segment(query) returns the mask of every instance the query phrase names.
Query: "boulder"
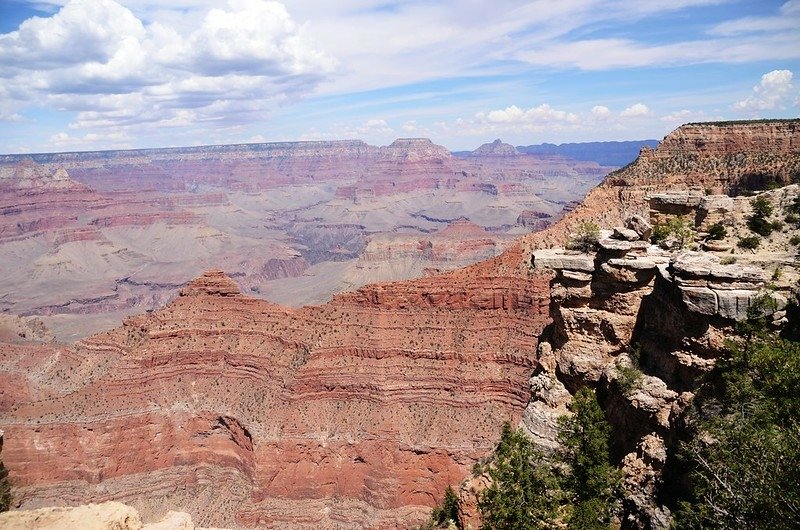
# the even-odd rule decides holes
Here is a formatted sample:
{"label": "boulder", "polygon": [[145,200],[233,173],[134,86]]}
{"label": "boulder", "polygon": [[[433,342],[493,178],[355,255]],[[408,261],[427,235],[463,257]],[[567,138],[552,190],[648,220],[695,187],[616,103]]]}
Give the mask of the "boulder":
{"label": "boulder", "polygon": [[593,272],[595,268],[594,263],[595,255],[592,253],[587,254],[576,252],[565,251],[560,249],[543,249],[534,251],[532,258],[532,263],[533,267],[538,269],[545,268],[560,270],[566,269],[574,271]]}
{"label": "boulder", "polygon": [[640,239],[639,234],[634,230],[622,227],[614,227],[613,232],[612,238],[619,240],[628,241],[636,241]]}
{"label": "boulder", "polygon": [[625,219],[624,224],[626,228],[635,231],[641,240],[649,240],[652,234],[652,225],[640,215],[633,215]]}
{"label": "boulder", "polygon": [[718,306],[716,292],[706,287],[680,287],[682,299],[690,311],[706,315],[713,315],[717,312]]}

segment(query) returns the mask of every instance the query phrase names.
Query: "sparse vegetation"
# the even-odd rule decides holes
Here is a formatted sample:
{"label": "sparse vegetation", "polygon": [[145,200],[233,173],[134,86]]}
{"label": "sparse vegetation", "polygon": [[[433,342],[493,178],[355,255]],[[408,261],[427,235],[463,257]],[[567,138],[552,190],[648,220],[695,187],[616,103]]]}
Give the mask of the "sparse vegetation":
{"label": "sparse vegetation", "polygon": [[793,235],[790,239],[789,241],[791,245],[798,246],[800,246],[800,235]]}
{"label": "sparse vegetation", "polygon": [[579,224],[576,232],[569,240],[566,245],[566,248],[570,250],[578,250],[587,254],[596,248],[600,233],[598,225],[590,221],[584,221]]}
{"label": "sparse vegetation", "polygon": [[658,244],[671,238],[675,240],[675,244],[680,248],[685,248],[690,241],[692,241],[693,235],[693,225],[685,216],[671,217],[663,223],[658,223],[654,224],[651,236],[651,243]]}
{"label": "sparse vegetation", "polygon": [[8,477],[8,472],[0,460],[0,513],[9,510],[11,503],[11,489]]}
{"label": "sparse vegetation", "polygon": [[629,396],[633,391],[639,387],[643,376],[639,366],[641,352],[639,344],[635,344],[630,347],[628,352],[629,364],[624,363],[621,359],[617,359],[615,365],[619,375],[617,382],[622,392],[625,396]]}
{"label": "sparse vegetation", "polygon": [[739,239],[737,244],[740,248],[752,250],[756,249],[760,244],[760,238],[757,236],[747,236]]}
{"label": "sparse vegetation", "polygon": [[725,238],[727,234],[727,231],[725,227],[721,222],[717,222],[710,226],[708,230],[709,235],[709,239],[714,240],[721,240]]}

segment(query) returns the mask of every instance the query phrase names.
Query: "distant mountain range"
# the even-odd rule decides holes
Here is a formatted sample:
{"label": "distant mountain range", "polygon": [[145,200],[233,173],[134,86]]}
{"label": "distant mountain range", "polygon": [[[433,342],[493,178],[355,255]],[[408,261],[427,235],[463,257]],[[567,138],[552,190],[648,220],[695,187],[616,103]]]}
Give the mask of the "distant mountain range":
{"label": "distant mountain range", "polygon": [[602,166],[611,166],[622,167],[635,160],[641,148],[647,146],[655,148],[658,144],[658,140],[649,139],[647,140],[619,141],[568,143],[558,145],[547,143],[513,147],[498,140],[483,145],[474,151],[461,151],[453,152],[454,156],[465,158],[477,155],[486,155],[507,156],[520,153],[526,154],[550,156],[561,156],[575,160],[596,162]]}
{"label": "distant mountain range", "polygon": [[542,144],[516,147],[519,152],[537,155],[559,155],[578,160],[587,161],[594,161],[603,166],[624,166],[636,159],[642,147],[647,146],[655,148],[659,142],[653,138],[646,140],[620,141],[573,143],[566,143],[558,145],[547,143]]}

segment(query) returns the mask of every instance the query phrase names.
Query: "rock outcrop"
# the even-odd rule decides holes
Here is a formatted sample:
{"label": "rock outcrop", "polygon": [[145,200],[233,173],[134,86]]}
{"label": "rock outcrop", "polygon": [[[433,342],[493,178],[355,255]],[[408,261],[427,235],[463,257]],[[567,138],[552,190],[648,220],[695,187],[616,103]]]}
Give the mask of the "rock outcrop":
{"label": "rock outcrop", "polygon": [[699,123],[683,125],[666,136],[656,149],[644,148],[636,161],[623,168],[608,175],[601,185],[591,191],[577,208],[565,216],[564,221],[542,234],[528,237],[524,244],[528,251],[545,246],[562,246],[568,236],[582,220],[591,220],[605,227],[620,226],[625,217],[636,214],[647,218],[649,213],[649,198],[655,194],[673,191],[692,191],[695,197],[706,193],[734,195],[741,191],[763,190],[770,186],[785,186],[800,181],[800,119],[740,122]]}
{"label": "rock outcrop", "polygon": [[[616,450],[625,476],[624,528],[667,528],[670,522],[669,510],[657,501],[663,470],[679,436],[682,418],[700,376],[708,371],[725,349],[725,339],[733,336],[736,323],[751,317],[753,312],[770,317],[776,330],[786,322],[786,300],[797,297],[796,282],[800,271],[787,240],[791,230],[773,235],[770,247],[759,253],[730,255],[707,251],[669,250],[639,239],[634,227],[646,234],[650,223],[635,215],[622,223],[633,228],[601,232],[596,252],[587,254],[559,249],[535,250],[532,255],[532,267],[557,271],[551,287],[552,329],[539,346],[538,360],[542,371],[530,380],[532,399],[523,416],[523,424],[542,448],[555,447],[556,418],[563,413],[572,393],[586,384],[596,388],[613,430]],[[732,199],[677,191],[655,196],[651,203],[651,221],[656,224],[681,215],[690,220],[690,228],[699,236],[708,225],[708,204],[724,204],[726,226],[734,233],[745,232],[747,217],[736,204],[750,199]],[[760,195],[777,205],[793,203],[799,188],[796,184]],[[766,271],[794,261],[787,269],[788,279]]]}
{"label": "rock outcrop", "polygon": [[147,524],[143,523],[139,514],[134,508],[118,502],[109,501],[99,504],[91,504],[68,508],[53,507],[0,513],[0,526],[6,530],[62,530],[68,528],[87,530],[204,530],[203,528],[195,526],[190,515],[183,512],[168,512],[161,521]]}

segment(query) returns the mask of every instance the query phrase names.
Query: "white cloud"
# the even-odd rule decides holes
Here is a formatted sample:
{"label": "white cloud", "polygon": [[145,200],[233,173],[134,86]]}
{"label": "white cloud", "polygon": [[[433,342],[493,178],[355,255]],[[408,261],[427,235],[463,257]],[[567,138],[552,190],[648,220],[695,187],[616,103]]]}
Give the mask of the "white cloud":
{"label": "white cloud", "polygon": [[547,104],[542,104],[538,106],[530,108],[526,110],[513,105],[504,109],[491,111],[487,114],[479,113],[475,116],[478,121],[499,124],[503,123],[510,124],[526,124],[533,125],[555,123],[574,123],[578,121],[578,117],[576,114],[556,109]]}
{"label": "white cloud", "polygon": [[365,139],[369,141],[378,143],[382,142],[389,143],[398,136],[396,132],[388,123],[385,119],[373,118],[356,125],[346,124],[335,124],[329,129],[322,131],[312,128],[300,136],[299,140],[330,140],[353,139]]}
{"label": "white cloud", "polygon": [[620,113],[620,117],[625,118],[644,117],[650,115],[650,109],[645,105],[641,103],[637,103],[625,109]]}
{"label": "white cloud", "polygon": [[44,18],[34,17],[22,23],[18,31],[0,35],[0,81],[12,104],[17,109],[32,105],[78,113],[73,128],[138,127],[185,127],[200,123],[226,126],[263,120],[276,106],[309,93],[335,69],[337,63],[313,44],[304,25],[296,24],[282,3],[262,0],[229,0],[227,9],[212,9],[191,28],[174,28],[159,22],[145,24],[127,8],[112,0],[72,0],[52,16]]}
{"label": "white cloud", "polygon": [[782,109],[786,108],[793,93],[793,87],[792,83],[793,73],[789,70],[774,70],[762,75],[760,83],[753,87],[753,95],[734,104],[735,110],[748,111]]}
{"label": "white cloud", "polygon": [[576,41],[554,41],[518,52],[515,57],[530,64],[564,68],[574,67],[585,70],[608,70],[618,68],[625,68],[718,63],[741,63],[759,60],[786,60],[800,58],[800,32],[786,30],[766,35],[687,41],[665,44],[651,45],[628,39],[617,38],[591,39]]}
{"label": "white cloud", "polygon": [[50,136],[49,141],[49,146],[55,150],[74,149],[94,149],[100,147],[110,149],[123,149],[132,147],[131,140],[124,132],[118,131],[112,131],[106,134],[92,133],[88,133],[82,136],[74,136],[62,131]]}
{"label": "white cloud", "polygon": [[601,105],[595,105],[591,110],[592,116],[599,120],[606,120],[610,118],[612,114],[609,108],[605,106]]}

